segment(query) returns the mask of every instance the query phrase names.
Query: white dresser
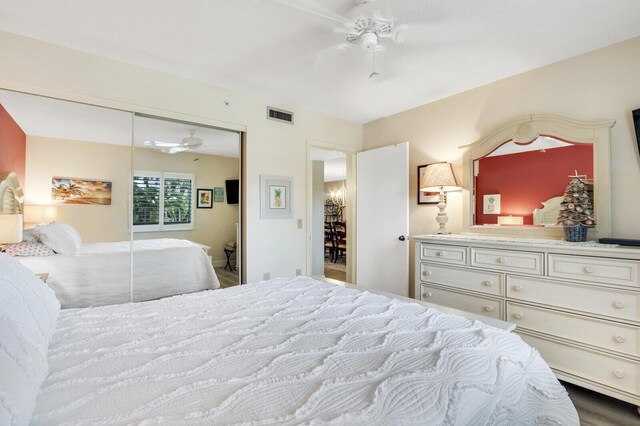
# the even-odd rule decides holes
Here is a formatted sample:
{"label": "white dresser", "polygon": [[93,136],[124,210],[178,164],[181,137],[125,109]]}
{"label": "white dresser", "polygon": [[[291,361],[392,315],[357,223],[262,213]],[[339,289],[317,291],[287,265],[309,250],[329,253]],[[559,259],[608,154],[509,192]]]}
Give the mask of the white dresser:
{"label": "white dresser", "polygon": [[561,379],[640,406],[640,249],[532,239],[528,240],[472,235],[427,235],[415,237],[415,295],[422,300],[515,323],[517,332],[527,343],[536,348]]}

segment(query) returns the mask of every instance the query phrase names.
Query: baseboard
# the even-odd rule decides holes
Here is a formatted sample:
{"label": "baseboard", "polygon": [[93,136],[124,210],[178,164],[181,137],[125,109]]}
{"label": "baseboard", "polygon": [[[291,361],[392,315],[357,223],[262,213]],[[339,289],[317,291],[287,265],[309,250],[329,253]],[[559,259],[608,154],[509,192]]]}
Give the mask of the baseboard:
{"label": "baseboard", "polygon": [[226,265],[226,259],[222,259],[224,260],[215,260],[211,262],[213,267],[215,268],[218,267],[222,267]]}

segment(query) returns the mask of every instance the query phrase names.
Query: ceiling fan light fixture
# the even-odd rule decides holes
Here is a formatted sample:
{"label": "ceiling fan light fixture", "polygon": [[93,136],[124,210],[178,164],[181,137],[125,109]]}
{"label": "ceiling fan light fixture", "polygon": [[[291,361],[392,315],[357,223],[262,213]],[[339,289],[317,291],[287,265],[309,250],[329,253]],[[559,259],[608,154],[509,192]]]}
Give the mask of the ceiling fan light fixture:
{"label": "ceiling fan light fixture", "polygon": [[378,43],[378,36],[374,33],[368,32],[366,33],[365,33],[360,36],[361,44],[362,48],[365,50],[375,49],[377,47]]}

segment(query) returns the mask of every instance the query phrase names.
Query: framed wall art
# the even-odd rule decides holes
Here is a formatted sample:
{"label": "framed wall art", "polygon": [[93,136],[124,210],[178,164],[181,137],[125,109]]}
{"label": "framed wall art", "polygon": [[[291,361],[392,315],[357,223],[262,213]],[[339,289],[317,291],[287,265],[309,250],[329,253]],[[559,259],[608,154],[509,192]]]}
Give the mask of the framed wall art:
{"label": "framed wall art", "polygon": [[51,187],[51,198],[55,203],[68,204],[88,204],[111,205],[111,197],[112,183],[108,181],[103,181],[65,177],[53,177]]}
{"label": "framed wall art", "polygon": [[213,208],[213,189],[205,189],[197,188],[197,208]]}
{"label": "framed wall art", "polygon": [[224,200],[224,188],[220,187],[215,187],[213,191],[213,198],[214,202],[223,202]]}
{"label": "framed wall art", "polygon": [[272,176],[260,175],[260,190],[261,219],[283,219],[292,218],[292,177]]}
{"label": "framed wall art", "polygon": [[[418,165],[417,182],[417,189],[418,193],[417,198],[417,203],[425,205],[428,204],[434,204],[434,205],[439,203],[439,192],[428,192],[420,191],[420,184],[421,180],[424,175],[426,168],[429,164]],[[445,203],[446,201],[446,193],[445,195]]]}

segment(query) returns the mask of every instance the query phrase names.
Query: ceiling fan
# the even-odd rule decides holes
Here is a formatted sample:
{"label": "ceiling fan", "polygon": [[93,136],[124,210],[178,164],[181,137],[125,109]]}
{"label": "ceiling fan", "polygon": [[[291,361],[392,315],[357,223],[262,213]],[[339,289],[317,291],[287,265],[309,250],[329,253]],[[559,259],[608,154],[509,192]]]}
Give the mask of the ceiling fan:
{"label": "ceiling fan", "polygon": [[375,52],[385,49],[383,42],[389,40],[394,43],[400,43],[404,41],[401,36],[403,31],[407,28],[406,24],[398,25],[392,17],[384,17],[376,7],[376,0],[352,0],[354,6],[342,13],[337,12],[314,0],[277,0],[281,3],[304,12],[341,24],[341,27],[334,28],[333,32],[343,35],[344,41],[339,47],[343,49],[352,46],[360,46],[363,50],[371,52],[373,70],[369,77],[370,79],[379,75],[375,70]]}
{"label": "ceiling fan", "polygon": [[190,131],[190,136],[183,138],[181,142],[167,142],[151,140],[144,141],[144,145],[150,147],[159,149],[162,152],[170,154],[177,154],[177,153],[194,151],[203,144],[203,140],[201,138],[195,137],[195,131]]}

